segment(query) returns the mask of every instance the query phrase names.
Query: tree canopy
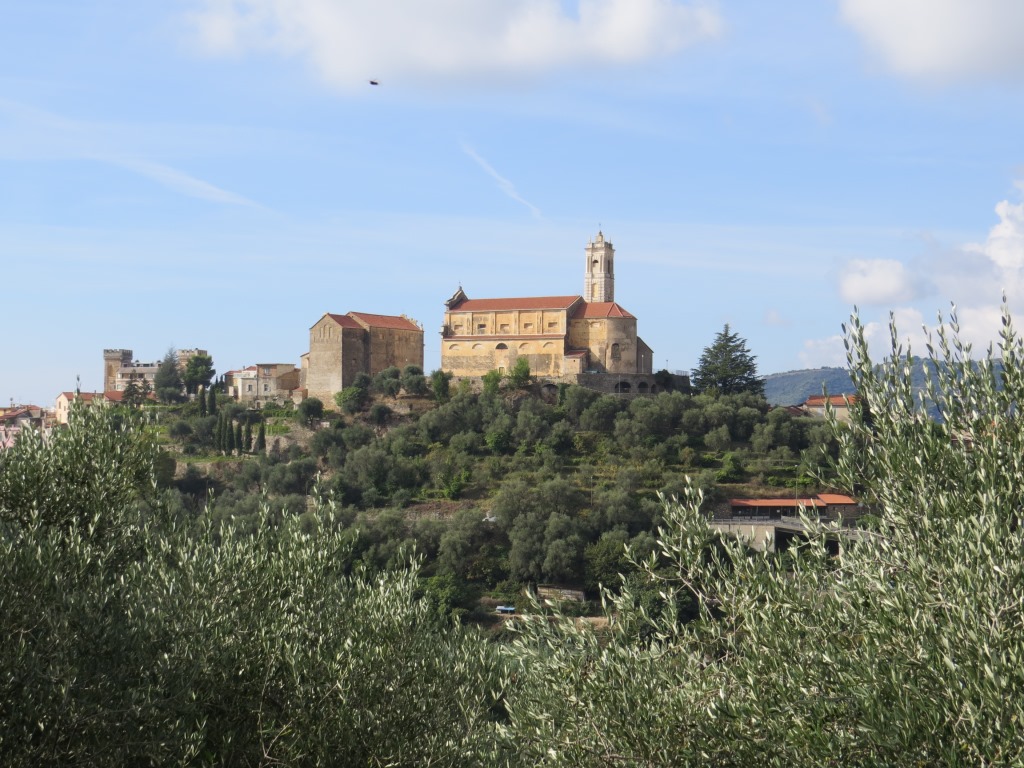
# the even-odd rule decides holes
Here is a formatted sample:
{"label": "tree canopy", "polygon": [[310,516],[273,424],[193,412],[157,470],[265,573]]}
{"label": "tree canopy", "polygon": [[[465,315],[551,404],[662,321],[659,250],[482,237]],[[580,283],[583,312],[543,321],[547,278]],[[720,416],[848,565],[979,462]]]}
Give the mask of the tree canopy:
{"label": "tree canopy", "polygon": [[202,387],[208,387],[216,372],[213,366],[212,356],[205,354],[194,354],[187,362],[182,378],[187,394],[195,394]]}
{"label": "tree canopy", "polygon": [[154,390],[159,400],[164,403],[181,402],[184,384],[181,374],[177,352],[174,348],[169,348],[160,364],[154,378]]}
{"label": "tree canopy", "polygon": [[756,357],[749,351],[746,341],[736,333],[731,331],[728,322],[711,344],[704,349],[697,367],[692,373],[691,380],[692,386],[699,392],[712,392],[722,394],[736,394],[746,392],[764,396],[764,379],[757,375]]}

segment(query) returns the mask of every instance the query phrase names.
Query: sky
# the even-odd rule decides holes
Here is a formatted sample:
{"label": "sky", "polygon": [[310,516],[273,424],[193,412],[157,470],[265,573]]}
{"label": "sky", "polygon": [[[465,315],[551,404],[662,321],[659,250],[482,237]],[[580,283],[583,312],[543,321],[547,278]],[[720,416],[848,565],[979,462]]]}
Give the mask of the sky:
{"label": "sky", "polygon": [[0,401],[51,406],[61,390],[101,388],[103,348],[130,348],[141,361],[159,360],[169,348],[207,348],[219,373],[259,362],[297,362],[308,347],[308,329],[326,312],[405,314],[423,324],[427,372],[438,367],[444,302],[461,285],[471,298],[578,294],[583,292],[584,248],[600,229],[616,248],[616,300],[638,317],[638,332],[653,349],[655,369],[691,370],[725,323],[747,341],[762,374],[845,363],[841,328],[856,306],[881,356],[891,312],[913,350],[923,352],[924,331],[956,305],[962,335],[982,349],[996,335],[1002,298],[1024,318],[1024,5],[1016,0],[429,0],[0,0],[0,318],[6,350],[0,365]]}

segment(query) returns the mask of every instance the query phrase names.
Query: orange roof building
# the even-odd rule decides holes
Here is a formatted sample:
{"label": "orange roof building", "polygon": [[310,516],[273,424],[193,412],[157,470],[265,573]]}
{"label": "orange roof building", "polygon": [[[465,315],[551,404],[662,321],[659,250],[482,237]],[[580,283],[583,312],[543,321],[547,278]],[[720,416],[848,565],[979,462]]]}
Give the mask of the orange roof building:
{"label": "orange roof building", "polygon": [[492,370],[510,371],[520,358],[527,358],[532,373],[545,378],[566,379],[585,373],[600,373],[630,375],[651,375],[653,352],[637,335],[637,318],[614,301],[614,247],[600,232],[586,247],[584,294],[580,295],[510,298],[470,299],[461,287],[446,303],[442,332],[441,367],[458,377],[477,378]]}

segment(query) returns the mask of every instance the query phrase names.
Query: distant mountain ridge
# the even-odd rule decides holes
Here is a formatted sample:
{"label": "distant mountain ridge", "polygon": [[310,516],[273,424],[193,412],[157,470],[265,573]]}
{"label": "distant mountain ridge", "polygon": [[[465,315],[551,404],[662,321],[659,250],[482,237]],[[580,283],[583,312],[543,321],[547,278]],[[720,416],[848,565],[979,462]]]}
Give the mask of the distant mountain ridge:
{"label": "distant mountain ridge", "polygon": [[798,405],[806,401],[809,396],[823,394],[823,387],[830,395],[851,394],[855,391],[847,368],[831,367],[824,367],[816,369],[804,369],[771,374],[765,376],[765,397],[771,405]]}
{"label": "distant mountain ridge", "polygon": [[[798,405],[804,402],[808,396],[822,394],[823,386],[830,395],[852,394],[856,392],[847,368],[824,367],[817,369],[798,370],[766,375],[765,380],[765,397],[771,405]],[[925,360],[921,358],[913,358],[911,378],[912,388],[916,397],[924,398],[929,375],[934,375],[934,368],[930,374],[926,372]],[[927,411],[934,419],[942,419],[935,403],[925,398]],[[1001,360],[994,360],[993,365],[997,378],[997,386],[1001,386],[1002,364]]]}

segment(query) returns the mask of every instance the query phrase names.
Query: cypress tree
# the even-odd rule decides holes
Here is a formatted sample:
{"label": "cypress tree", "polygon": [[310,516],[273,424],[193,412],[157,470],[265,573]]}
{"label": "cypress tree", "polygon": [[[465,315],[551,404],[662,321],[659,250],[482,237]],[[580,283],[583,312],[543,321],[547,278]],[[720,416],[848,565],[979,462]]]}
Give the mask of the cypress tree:
{"label": "cypress tree", "polygon": [[242,426],[240,422],[235,425],[234,436],[234,446],[239,456],[244,452],[243,435]]}
{"label": "cypress tree", "polygon": [[210,415],[214,415],[217,413],[216,392],[216,386],[214,385],[208,389],[208,411]]}
{"label": "cypress tree", "polygon": [[246,421],[244,431],[243,440],[243,444],[245,452],[249,452],[251,450],[252,442],[252,433],[251,422]]}
{"label": "cypress tree", "polygon": [[199,406],[200,416],[205,417],[208,411],[207,406],[207,397],[206,388],[201,386],[198,392],[197,398]]}
{"label": "cypress tree", "polygon": [[265,425],[261,421],[256,440],[256,451],[262,453],[266,451],[266,436]]}
{"label": "cypress tree", "polygon": [[234,452],[235,446],[235,434],[230,420],[225,419],[225,430],[226,434],[225,447],[225,454],[230,455]]}

